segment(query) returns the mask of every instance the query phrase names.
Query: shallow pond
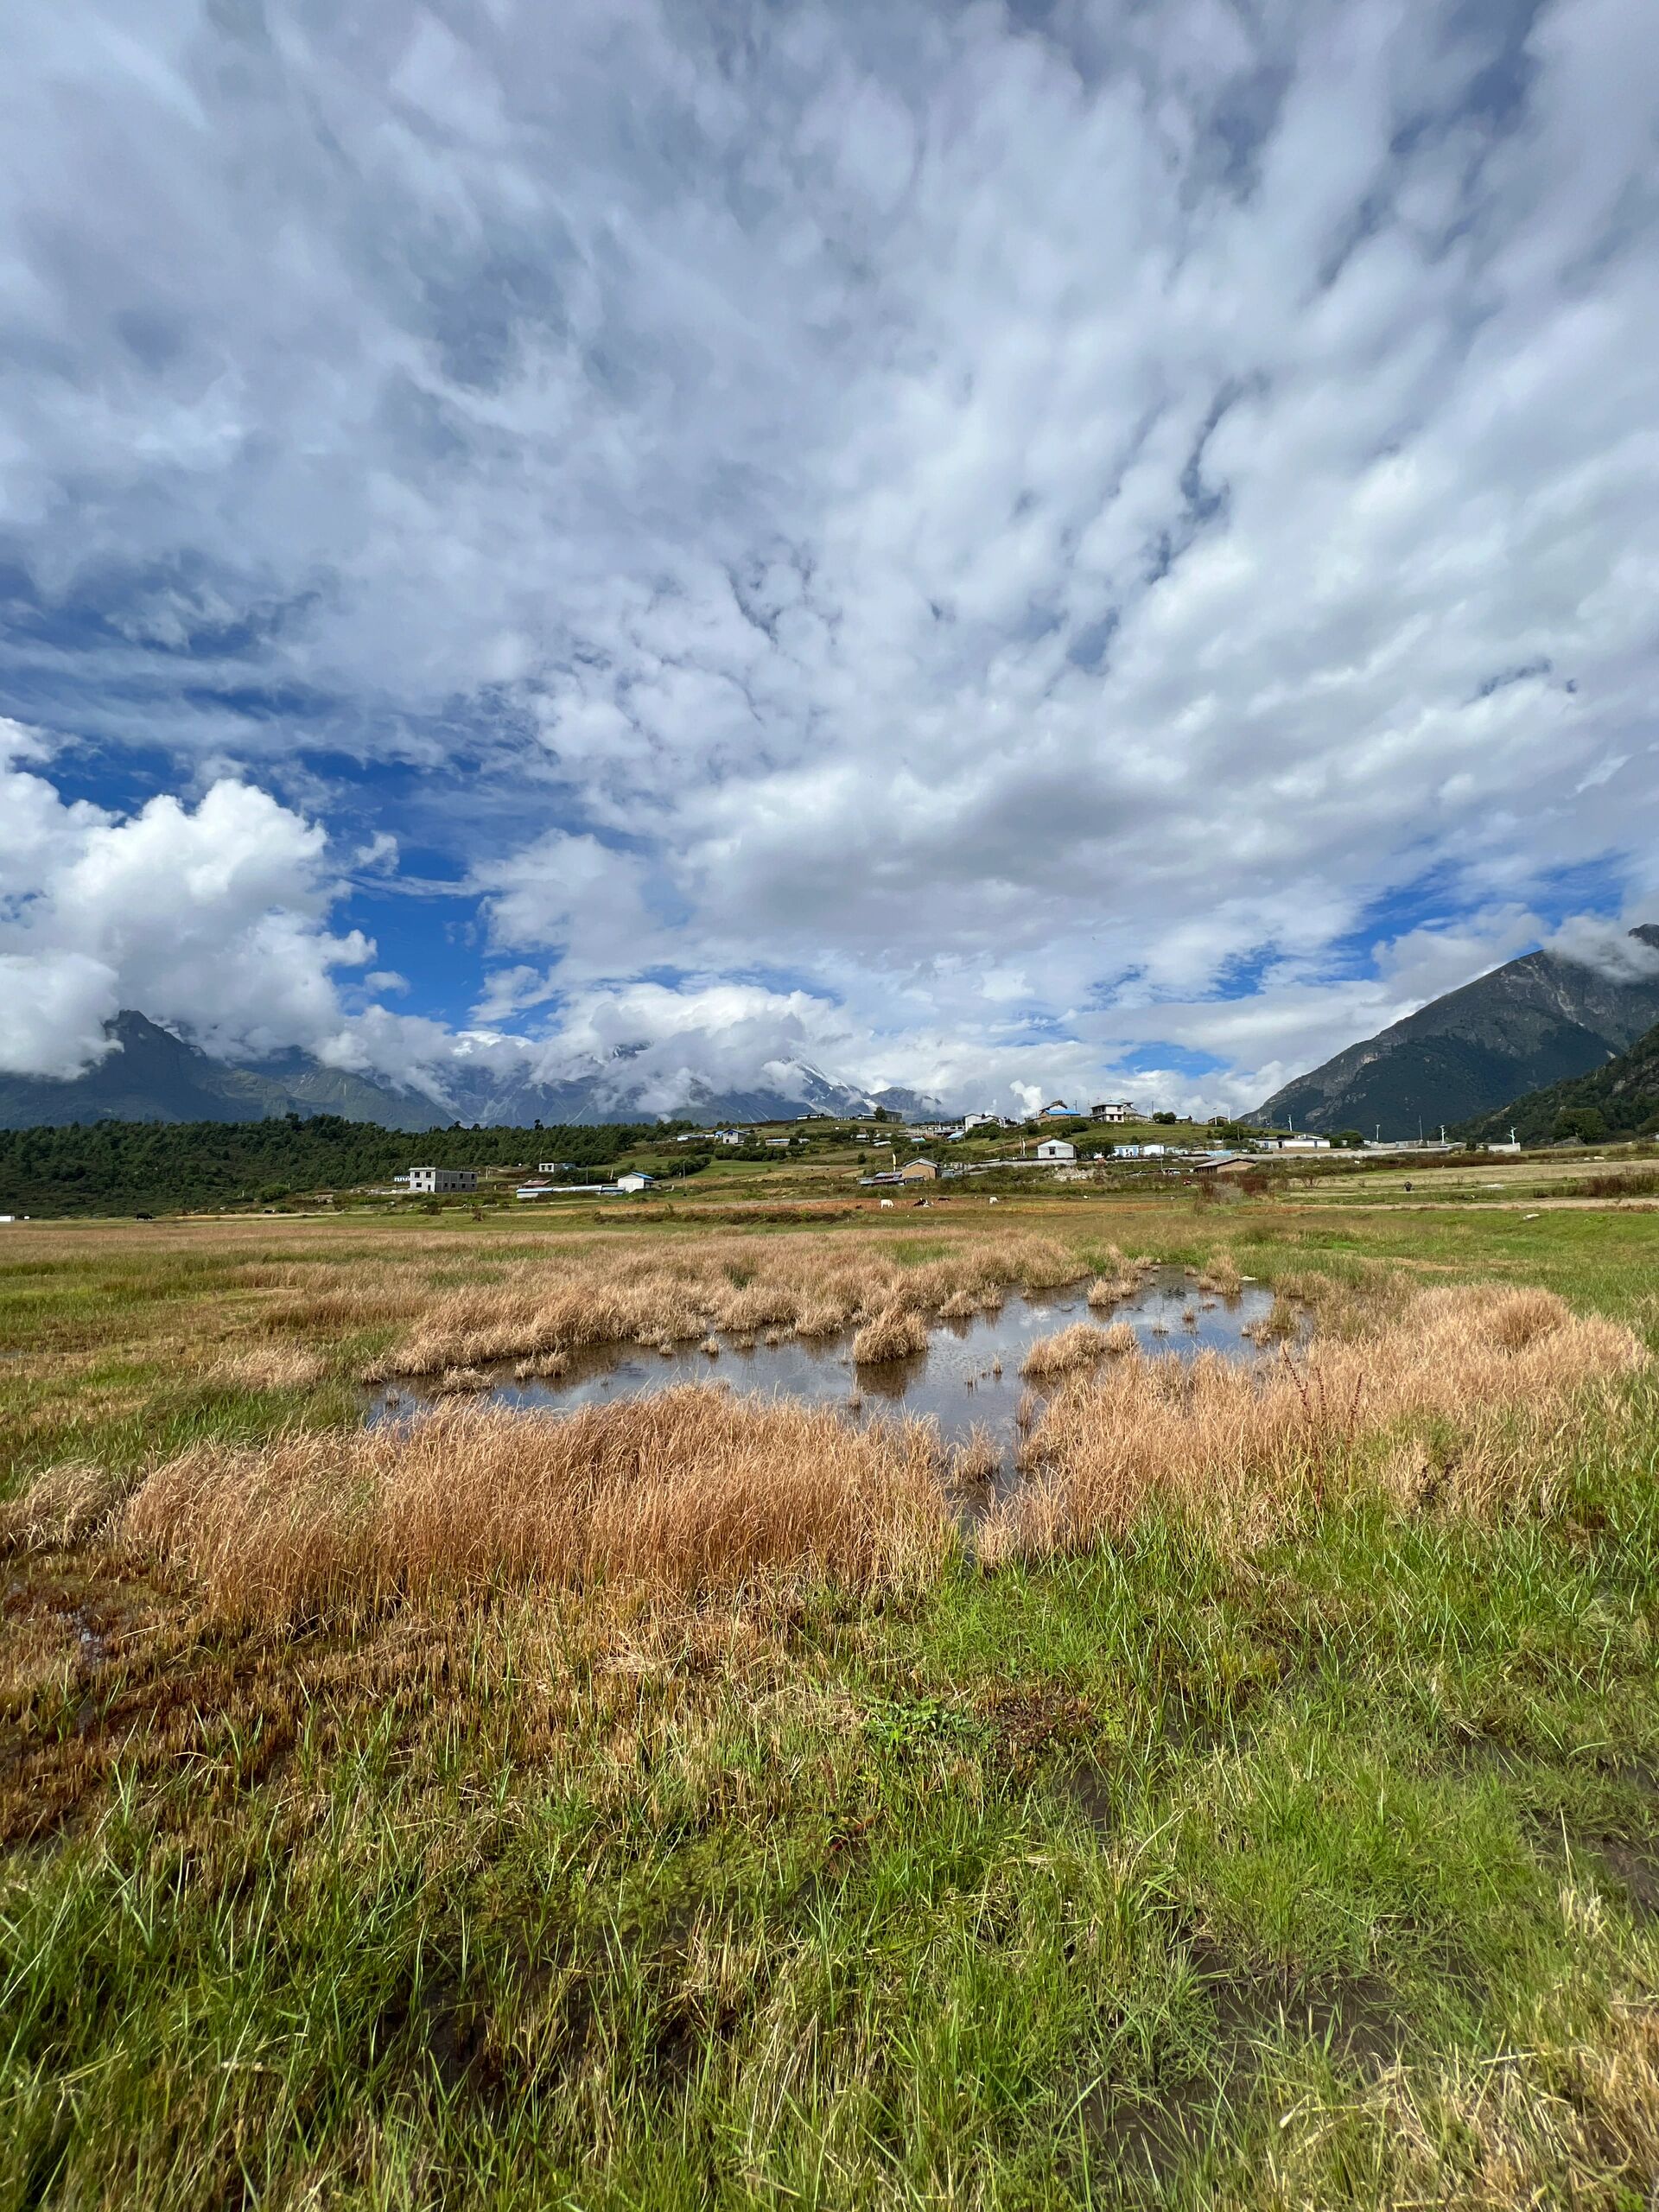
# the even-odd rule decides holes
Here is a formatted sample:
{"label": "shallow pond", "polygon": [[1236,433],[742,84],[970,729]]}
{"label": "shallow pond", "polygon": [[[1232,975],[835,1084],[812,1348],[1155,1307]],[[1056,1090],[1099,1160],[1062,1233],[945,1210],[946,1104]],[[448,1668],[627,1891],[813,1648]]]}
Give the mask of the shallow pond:
{"label": "shallow pond", "polygon": [[[931,1322],[925,1351],[878,1365],[854,1363],[852,1329],[828,1338],[786,1338],[779,1342],[721,1339],[715,1355],[690,1343],[664,1353],[632,1345],[594,1346],[571,1354],[558,1378],[515,1380],[512,1361],[494,1371],[480,1400],[529,1412],[555,1413],[644,1396],[690,1382],[722,1382],[737,1391],[838,1407],[853,1421],[894,1414],[934,1420],[947,1446],[980,1429],[1011,1459],[1020,1405],[1029,1391],[1039,1401],[1058,1383],[1027,1381],[1020,1370],[1032,1343],[1078,1321],[1131,1325],[1143,1351],[1192,1357],[1204,1350],[1244,1359],[1259,1357],[1257,1344],[1245,1332],[1268,1316],[1272,1293],[1249,1282],[1230,1300],[1205,1293],[1179,1269],[1158,1269],[1108,1312],[1090,1310],[1085,1281],[1050,1294],[1010,1294],[999,1310]],[[381,1391],[372,1404],[370,1420],[407,1418],[434,1401],[435,1394],[410,1381]]]}

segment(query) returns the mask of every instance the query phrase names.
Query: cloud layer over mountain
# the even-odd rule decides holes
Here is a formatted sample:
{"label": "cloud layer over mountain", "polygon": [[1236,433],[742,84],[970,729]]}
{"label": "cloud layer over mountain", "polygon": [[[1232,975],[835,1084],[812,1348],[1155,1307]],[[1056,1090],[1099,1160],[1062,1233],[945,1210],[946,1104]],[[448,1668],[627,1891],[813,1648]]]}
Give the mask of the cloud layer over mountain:
{"label": "cloud layer over mountain", "polygon": [[54,1074],[86,1065],[118,1003],[232,1046],[292,1044],[397,1076],[482,1052],[557,1067],[641,1043],[661,1070],[730,1084],[782,1052],[960,1097],[1120,1082],[1175,1102],[1248,1103],[1341,1044],[1559,930],[1600,958],[1610,918],[1654,911],[1653,597],[1659,558],[1655,47],[1634,0],[1053,3],[531,6],[98,0],[20,22],[1,85],[0,307],[13,334],[0,412],[0,702],[16,721],[0,840],[0,1066]]}

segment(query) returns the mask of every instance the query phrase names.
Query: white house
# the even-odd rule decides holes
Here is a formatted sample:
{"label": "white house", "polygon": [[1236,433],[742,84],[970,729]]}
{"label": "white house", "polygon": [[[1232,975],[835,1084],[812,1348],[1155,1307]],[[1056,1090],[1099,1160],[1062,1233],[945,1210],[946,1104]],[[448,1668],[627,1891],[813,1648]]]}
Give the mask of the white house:
{"label": "white house", "polygon": [[635,1193],[652,1186],[656,1179],[649,1174],[637,1170],[624,1174],[617,1178],[614,1187],[620,1192]]}
{"label": "white house", "polygon": [[1069,1141],[1056,1138],[1042,1140],[1035,1147],[1035,1156],[1039,1160],[1056,1163],[1072,1163],[1076,1158],[1076,1147]]}
{"label": "white house", "polygon": [[409,1185],[411,1192],[433,1195],[475,1192],[478,1185],[478,1171],[472,1169],[456,1169],[421,1166],[410,1170]]}
{"label": "white house", "polygon": [[962,1124],[964,1132],[984,1127],[1001,1127],[1007,1125],[1004,1117],[994,1114],[983,1112],[974,1112],[963,1116]]}
{"label": "white house", "polygon": [[1112,1123],[1125,1123],[1137,1117],[1132,1102],[1126,1100],[1116,1100],[1096,1103],[1090,1109],[1090,1118],[1096,1122]]}

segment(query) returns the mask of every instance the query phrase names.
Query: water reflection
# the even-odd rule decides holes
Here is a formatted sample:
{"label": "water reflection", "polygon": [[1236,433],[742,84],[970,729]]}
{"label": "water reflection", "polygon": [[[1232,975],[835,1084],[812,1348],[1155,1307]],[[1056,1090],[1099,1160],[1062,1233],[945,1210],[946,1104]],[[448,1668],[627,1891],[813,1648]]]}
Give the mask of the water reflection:
{"label": "water reflection", "polygon": [[[1052,1387],[1025,1380],[1020,1366],[1033,1341],[1079,1321],[1131,1326],[1142,1351],[1191,1357],[1205,1350],[1232,1357],[1255,1357],[1258,1344],[1248,1332],[1266,1320],[1272,1294],[1249,1282],[1230,1300],[1205,1294],[1179,1269],[1160,1269],[1147,1276],[1134,1292],[1105,1313],[1088,1307],[1085,1282],[1053,1293],[1010,1295],[998,1310],[931,1323],[925,1351],[879,1365],[854,1363],[851,1329],[831,1338],[785,1338],[778,1342],[720,1339],[716,1356],[694,1343],[664,1352],[632,1346],[595,1346],[570,1355],[557,1377],[517,1379],[506,1363],[479,1395],[484,1401],[529,1412],[562,1414],[586,1405],[625,1402],[690,1382],[723,1382],[739,1392],[836,1406],[855,1421],[894,1413],[934,1420],[946,1445],[962,1444],[976,1429],[988,1433],[1005,1457],[1012,1455],[1022,1403],[1039,1402]],[[417,1384],[383,1391],[371,1408],[370,1420],[406,1416],[430,1400]]]}

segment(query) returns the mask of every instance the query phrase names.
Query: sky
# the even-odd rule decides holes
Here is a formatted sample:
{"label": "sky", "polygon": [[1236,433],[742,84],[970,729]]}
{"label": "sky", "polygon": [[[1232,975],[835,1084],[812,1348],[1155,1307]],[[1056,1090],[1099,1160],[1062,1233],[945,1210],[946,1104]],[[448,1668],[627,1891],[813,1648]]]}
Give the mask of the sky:
{"label": "sky", "polygon": [[1641,0],[662,0],[87,1],[14,15],[0,111],[0,1070],[69,1077],[96,1062],[117,1007],[134,1006],[226,1055],[285,1048],[436,1089],[454,1057],[558,1076],[627,1050],[665,1108],[685,1077],[748,1082],[787,1059],[995,1109],[1084,1092],[1235,1109],[1449,987],[1541,943],[1609,962],[1630,922],[1659,917],[1654,703],[1659,648],[1659,51]]}

